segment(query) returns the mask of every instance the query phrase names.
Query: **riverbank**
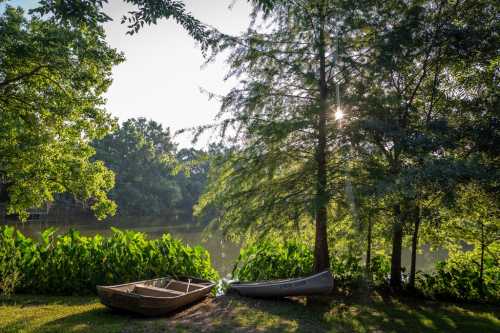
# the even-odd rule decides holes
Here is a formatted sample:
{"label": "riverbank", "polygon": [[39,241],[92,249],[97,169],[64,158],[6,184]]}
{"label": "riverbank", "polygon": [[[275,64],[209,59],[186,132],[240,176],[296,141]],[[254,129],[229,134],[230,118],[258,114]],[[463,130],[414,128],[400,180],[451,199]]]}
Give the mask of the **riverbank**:
{"label": "riverbank", "polygon": [[102,306],[95,297],[66,297],[27,295],[18,295],[7,298],[0,298],[0,331],[5,333],[16,332],[119,332],[127,333],[138,332],[278,332],[456,332],[492,332],[500,330],[500,307],[492,305],[471,305],[444,303],[411,299],[396,299],[375,294],[323,299],[315,304],[307,304],[306,298],[299,298],[283,300],[257,300],[231,296],[212,298],[165,318],[144,318],[114,312]]}

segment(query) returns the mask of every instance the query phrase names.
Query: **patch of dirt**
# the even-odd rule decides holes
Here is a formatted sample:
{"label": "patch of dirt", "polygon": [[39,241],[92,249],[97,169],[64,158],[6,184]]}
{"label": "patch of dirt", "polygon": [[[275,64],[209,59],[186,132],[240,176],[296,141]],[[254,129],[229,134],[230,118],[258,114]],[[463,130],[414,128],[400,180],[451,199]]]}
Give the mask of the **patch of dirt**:
{"label": "patch of dirt", "polygon": [[[173,327],[192,327],[201,332],[209,332],[214,331],[215,327],[214,328],[215,323],[231,318],[233,309],[230,305],[230,297],[226,296],[220,296],[218,297],[209,297],[204,300],[173,315],[168,319],[168,324]],[[217,326],[221,326],[218,323]]]}
{"label": "patch of dirt", "polygon": [[[329,312],[332,304],[337,304],[338,310],[346,311],[351,308],[346,304],[343,308],[343,302],[350,298],[344,295],[305,297],[292,297],[281,299],[258,299],[241,297],[237,295],[231,294],[217,297],[209,297],[199,302],[180,309],[167,317],[132,320],[126,329],[121,333],[143,332],[154,333],[163,332],[167,333],[174,332],[201,332],[205,333],[212,332],[239,332],[243,333],[259,331],[263,328],[255,326],[254,310],[260,310],[265,313],[273,313],[283,321],[279,322],[269,322],[270,329],[276,332],[287,328],[292,320],[300,327],[300,332],[326,332],[327,328],[321,322],[321,313]],[[245,324],[241,322],[241,318],[249,318],[250,322]],[[315,313],[314,318],[309,318],[308,312]]]}
{"label": "patch of dirt", "polygon": [[230,297],[226,296],[221,296],[217,297],[209,297],[197,303],[184,307],[167,317],[149,318],[135,318],[130,320],[130,324],[121,333],[144,332],[153,333],[166,332],[212,332],[221,327],[221,322],[230,318],[233,310],[230,304]]}

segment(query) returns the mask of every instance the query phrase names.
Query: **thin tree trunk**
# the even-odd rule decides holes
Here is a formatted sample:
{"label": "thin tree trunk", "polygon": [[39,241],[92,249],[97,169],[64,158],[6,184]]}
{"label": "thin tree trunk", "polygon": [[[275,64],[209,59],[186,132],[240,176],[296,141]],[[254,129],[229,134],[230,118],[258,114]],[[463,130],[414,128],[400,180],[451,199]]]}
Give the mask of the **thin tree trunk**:
{"label": "thin tree trunk", "polygon": [[421,206],[417,205],[416,210],[414,227],[412,240],[411,257],[411,264],[409,282],[409,286],[410,290],[415,288],[416,266],[416,254],[418,246],[418,235],[420,222],[420,207]]}
{"label": "thin tree trunk", "polygon": [[480,295],[483,296],[484,294],[484,283],[483,279],[484,265],[484,252],[485,248],[484,233],[484,224],[481,220],[481,249],[480,268]]}
{"label": "thin tree trunk", "polygon": [[401,266],[402,244],[403,235],[402,220],[401,208],[399,204],[394,206],[394,217],[395,219],[393,227],[392,245],[391,268],[390,286],[394,289],[397,290],[401,289],[402,284],[401,277]]}
{"label": "thin tree trunk", "polygon": [[368,226],[367,241],[366,262],[365,266],[366,272],[366,277],[368,281],[372,281],[371,268],[371,257],[372,237],[372,223],[371,212],[368,216]]}
{"label": "thin tree trunk", "polygon": [[327,205],[328,201],[326,189],[327,183],[326,158],[326,125],[328,105],[327,103],[328,95],[328,89],[326,79],[325,41],[324,38],[324,16],[322,15],[320,19],[319,29],[318,54],[320,65],[319,71],[320,77],[319,83],[320,97],[320,105],[318,127],[318,135],[315,156],[317,166],[316,183],[316,226],[315,249],[315,256],[314,271],[319,272],[329,268],[329,259],[327,239]]}

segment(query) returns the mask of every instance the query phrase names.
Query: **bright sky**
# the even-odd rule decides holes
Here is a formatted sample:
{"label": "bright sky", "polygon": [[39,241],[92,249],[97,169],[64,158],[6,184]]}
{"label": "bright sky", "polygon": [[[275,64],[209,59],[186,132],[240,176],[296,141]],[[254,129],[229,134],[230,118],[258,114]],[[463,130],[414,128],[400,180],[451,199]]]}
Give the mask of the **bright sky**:
{"label": "bright sky", "polygon": [[[163,20],[155,26],[144,27],[139,33],[132,36],[126,35],[126,26],[120,24],[120,19],[128,7],[121,0],[110,0],[104,11],[115,20],[105,25],[108,43],[125,54],[126,61],[113,69],[113,83],[107,94],[107,110],[122,121],[134,117],[145,117],[159,122],[175,131],[181,129],[210,123],[219,109],[219,103],[215,100],[208,100],[208,96],[200,91],[200,87],[212,92],[220,94],[227,92],[233,82],[224,82],[223,77],[227,71],[222,57],[216,62],[202,68],[203,58],[193,39],[176,22]],[[236,34],[245,30],[248,25],[250,8],[246,0],[185,0],[186,5],[196,18],[226,33]],[[24,0],[8,1],[8,4],[30,8],[36,5],[36,1]],[[187,134],[174,138],[182,146],[190,146],[191,135]],[[206,137],[196,146],[205,147]]]}

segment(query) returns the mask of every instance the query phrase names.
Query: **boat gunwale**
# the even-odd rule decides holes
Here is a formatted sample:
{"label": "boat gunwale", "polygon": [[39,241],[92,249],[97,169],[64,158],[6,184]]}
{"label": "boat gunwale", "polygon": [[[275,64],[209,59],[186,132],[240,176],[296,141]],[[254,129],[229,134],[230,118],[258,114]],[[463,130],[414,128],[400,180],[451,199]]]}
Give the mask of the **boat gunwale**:
{"label": "boat gunwale", "polygon": [[303,280],[311,280],[327,273],[333,278],[330,271],[326,270],[321,272],[320,272],[310,276],[306,277],[293,278],[281,280],[269,280],[258,282],[234,282],[230,284],[230,288],[231,287],[241,288],[239,287],[247,288],[264,287],[277,286],[283,284],[294,282],[299,282]]}
{"label": "boat gunwale", "polygon": [[[123,284],[106,286],[104,285],[96,285],[96,289],[106,290],[110,291],[131,297],[142,299],[156,299],[161,300],[170,299],[175,299],[187,296],[202,291],[213,288],[216,284],[207,280],[202,280],[209,284],[201,288],[191,291],[183,293],[185,294],[174,296],[155,296],[143,295],[130,292],[123,291],[115,288],[126,286],[138,284],[149,281],[154,281],[166,279],[175,280],[175,281],[184,282],[184,281],[177,280],[173,278],[163,277],[165,278],[160,278],[138,281]],[[170,290],[162,287],[166,292]],[[201,279],[194,278],[193,279],[199,280]]]}

